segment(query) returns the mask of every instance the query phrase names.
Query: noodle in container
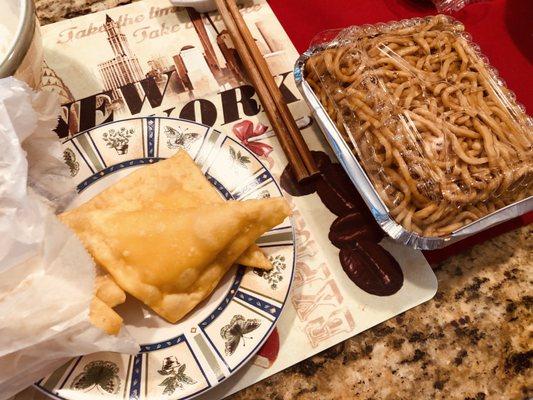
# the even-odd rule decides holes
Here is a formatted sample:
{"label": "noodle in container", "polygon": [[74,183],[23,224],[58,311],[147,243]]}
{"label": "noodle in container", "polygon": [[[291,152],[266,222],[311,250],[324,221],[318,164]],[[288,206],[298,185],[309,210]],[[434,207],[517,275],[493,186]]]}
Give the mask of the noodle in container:
{"label": "noodle in container", "polygon": [[324,32],[317,36],[309,50],[298,59],[294,73],[297,84],[339,160],[383,229],[395,240],[418,249],[436,249],[533,210],[533,120],[510,92],[459,22],[447,16],[436,16]]}

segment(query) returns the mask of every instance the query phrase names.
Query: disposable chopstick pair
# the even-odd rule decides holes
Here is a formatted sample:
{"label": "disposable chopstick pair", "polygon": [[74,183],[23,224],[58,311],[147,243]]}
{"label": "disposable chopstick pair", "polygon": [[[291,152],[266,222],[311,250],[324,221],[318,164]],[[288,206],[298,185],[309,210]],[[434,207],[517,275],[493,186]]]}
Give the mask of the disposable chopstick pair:
{"label": "disposable chopstick pair", "polygon": [[301,181],[318,173],[318,169],[293,117],[290,112],[281,92],[274,80],[266,62],[259,50],[238,9],[235,0],[215,0],[216,4],[249,77],[265,110],[273,129],[277,136],[281,146],[290,163],[297,180]]}

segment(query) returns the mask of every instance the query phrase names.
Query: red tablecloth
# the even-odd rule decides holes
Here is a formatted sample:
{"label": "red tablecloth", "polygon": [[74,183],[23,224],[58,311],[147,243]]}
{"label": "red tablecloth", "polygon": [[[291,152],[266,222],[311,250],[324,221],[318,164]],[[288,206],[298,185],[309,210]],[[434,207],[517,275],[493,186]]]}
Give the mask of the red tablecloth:
{"label": "red tablecloth", "polygon": [[[514,91],[519,101],[526,107],[529,115],[533,114],[533,91],[532,87],[533,77],[533,0],[486,0],[467,6],[452,16],[461,21],[493,65],[498,70],[510,89]],[[302,52],[306,50],[313,37],[320,31],[354,25],[368,24],[428,15],[437,13],[430,0],[269,0],[270,5],[298,50]],[[497,226],[487,231],[437,251],[424,253],[430,262],[437,262],[466,248],[521,225],[533,222],[533,212],[522,217]]]}

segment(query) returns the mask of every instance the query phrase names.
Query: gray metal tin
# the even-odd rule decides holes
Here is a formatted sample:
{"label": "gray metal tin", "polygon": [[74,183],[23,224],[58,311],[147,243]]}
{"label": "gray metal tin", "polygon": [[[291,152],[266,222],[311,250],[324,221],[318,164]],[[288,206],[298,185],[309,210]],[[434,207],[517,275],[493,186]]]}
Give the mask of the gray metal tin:
{"label": "gray metal tin", "polygon": [[304,68],[306,62],[312,54],[322,49],[317,47],[302,54],[295,63],[294,74],[296,85],[309,106],[314,117],[338,159],[367,205],[378,223],[389,236],[396,241],[414,248],[424,250],[431,250],[444,247],[452,243],[485,230],[492,226],[522,215],[533,210],[533,195],[527,198],[509,205],[483,217],[459,229],[444,237],[425,237],[409,231],[395,221],[390,214],[388,209],[381,199],[361,165],[307,82],[304,78]]}

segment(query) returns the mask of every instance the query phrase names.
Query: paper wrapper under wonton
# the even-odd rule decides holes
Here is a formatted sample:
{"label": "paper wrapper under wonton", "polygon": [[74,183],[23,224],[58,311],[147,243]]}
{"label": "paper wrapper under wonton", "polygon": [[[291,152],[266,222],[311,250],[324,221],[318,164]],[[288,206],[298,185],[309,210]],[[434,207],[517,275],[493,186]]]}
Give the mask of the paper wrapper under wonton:
{"label": "paper wrapper under wonton", "polygon": [[70,358],[78,355],[101,351],[114,351],[134,354],[140,348],[124,330],[117,336],[109,336],[89,322],[89,306],[93,296],[94,262],[73,233],[56,219],[55,212],[64,207],[75,193],[67,170],[61,160],[60,146],[52,130],[56,123],[58,111],[57,99],[51,94],[33,92],[27,85],[12,78],[0,79],[0,186],[0,400],[6,399],[52,371]]}

